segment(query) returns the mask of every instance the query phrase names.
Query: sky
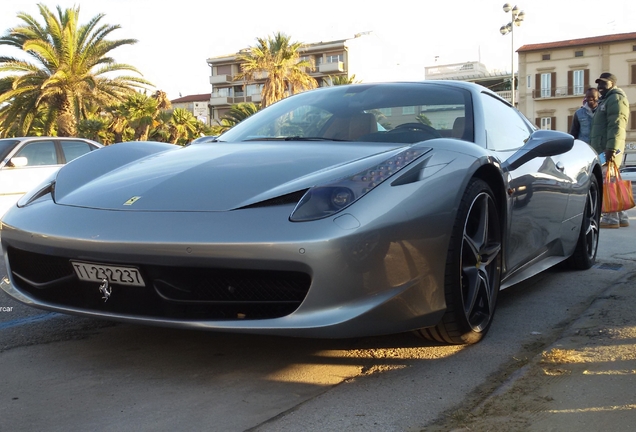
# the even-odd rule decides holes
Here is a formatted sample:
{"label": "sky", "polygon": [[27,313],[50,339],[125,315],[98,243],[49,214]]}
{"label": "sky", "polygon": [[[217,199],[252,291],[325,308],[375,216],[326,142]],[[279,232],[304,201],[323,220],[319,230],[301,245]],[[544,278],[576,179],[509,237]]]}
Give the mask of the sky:
{"label": "sky", "polygon": [[[378,52],[378,63],[395,65],[395,80],[421,80],[425,78],[425,67],[479,60],[492,70],[510,71],[512,54],[511,35],[502,36],[498,29],[510,21],[510,13],[504,13],[502,0],[407,1],[393,0],[381,3],[343,0],[336,2],[301,2],[297,0],[243,1],[162,0],[59,0],[53,1],[3,0],[0,22],[0,33],[4,34],[12,27],[22,24],[17,15],[22,11],[42,22],[37,6],[40,2],[52,10],[80,6],[80,23],[85,23],[100,13],[105,15],[99,23],[122,26],[110,34],[110,39],[137,39],[136,45],[119,47],[111,52],[116,61],[134,66],[159,90],[165,91],[170,99],[188,95],[210,93],[208,58],[236,53],[241,49],[256,45],[256,38],[269,36],[277,32],[287,33],[293,41],[305,43],[323,42],[353,38],[356,33],[372,31],[386,48]],[[514,50],[524,45],[619,33],[636,32],[636,0],[617,0],[602,7],[598,1],[580,0],[573,2],[562,0],[524,0],[516,5],[525,12],[525,20],[514,32]],[[0,46],[0,56],[21,56],[16,48]]]}

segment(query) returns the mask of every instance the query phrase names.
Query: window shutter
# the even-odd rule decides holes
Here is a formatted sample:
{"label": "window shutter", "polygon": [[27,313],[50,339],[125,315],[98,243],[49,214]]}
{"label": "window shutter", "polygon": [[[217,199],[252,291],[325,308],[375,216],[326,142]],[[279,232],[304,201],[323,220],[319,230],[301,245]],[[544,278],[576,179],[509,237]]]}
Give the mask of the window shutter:
{"label": "window shutter", "polygon": [[584,77],[585,89],[583,90],[587,91],[587,89],[591,87],[590,82],[590,73],[589,69],[584,69]]}
{"label": "window shutter", "polygon": [[630,114],[630,129],[635,130],[636,130],[636,111],[631,111]]}
{"label": "window shutter", "polygon": [[556,130],[556,117],[551,117],[551,130]]}
{"label": "window shutter", "polygon": [[535,126],[536,124],[537,128],[540,128],[541,126],[541,118],[535,118]]}
{"label": "window shutter", "polygon": [[631,84],[636,84],[636,64],[632,64],[631,67]]}
{"label": "window shutter", "polygon": [[541,75],[539,74],[535,74],[535,89],[533,93],[533,97],[535,98],[540,97],[541,93]]}
{"label": "window shutter", "polygon": [[567,94],[569,95],[573,95],[573,70],[572,72],[571,70],[567,72]]}
{"label": "window shutter", "polygon": [[551,75],[551,96],[554,97],[556,93],[556,72],[552,72]]}
{"label": "window shutter", "polygon": [[570,132],[572,127],[573,117],[574,116],[570,115],[567,118],[567,130],[568,134]]}

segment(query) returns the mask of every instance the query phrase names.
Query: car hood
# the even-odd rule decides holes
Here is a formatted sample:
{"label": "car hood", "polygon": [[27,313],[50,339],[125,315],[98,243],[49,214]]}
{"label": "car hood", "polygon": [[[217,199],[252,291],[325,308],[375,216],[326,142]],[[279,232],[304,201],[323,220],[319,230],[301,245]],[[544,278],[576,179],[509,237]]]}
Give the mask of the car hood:
{"label": "car hood", "polygon": [[[381,162],[403,148],[404,144],[327,143],[323,142],[281,143],[255,142],[253,143],[227,144],[221,143],[203,146],[192,146],[142,156],[88,179],[85,171],[111,165],[114,152],[95,155],[82,166],[80,160],[65,167],[58,174],[55,192],[56,204],[113,210],[148,211],[225,211],[239,208],[303,190],[354,174]],[[127,151],[122,145],[118,153]]]}

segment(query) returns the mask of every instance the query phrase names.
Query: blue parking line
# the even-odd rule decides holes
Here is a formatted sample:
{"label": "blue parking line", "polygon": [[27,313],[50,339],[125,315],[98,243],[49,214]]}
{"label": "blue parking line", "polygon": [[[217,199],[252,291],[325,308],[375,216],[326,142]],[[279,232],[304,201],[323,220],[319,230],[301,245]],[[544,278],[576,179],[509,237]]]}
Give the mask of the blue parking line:
{"label": "blue parking line", "polygon": [[52,312],[44,314],[28,317],[22,318],[6,322],[0,323],[0,330],[6,329],[23,325],[35,323],[47,320],[62,315],[62,314]]}

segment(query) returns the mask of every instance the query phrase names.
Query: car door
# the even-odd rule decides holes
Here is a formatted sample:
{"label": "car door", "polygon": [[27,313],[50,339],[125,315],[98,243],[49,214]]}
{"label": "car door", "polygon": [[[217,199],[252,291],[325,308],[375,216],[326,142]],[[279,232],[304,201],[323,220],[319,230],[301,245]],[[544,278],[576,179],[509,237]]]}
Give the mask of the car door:
{"label": "car door", "polygon": [[[26,141],[18,145],[8,162],[0,171],[0,194],[7,195],[14,195],[18,197],[36,186],[40,183],[48,176],[58,170],[62,164],[58,159],[58,156],[55,143],[53,139],[42,139]],[[18,163],[16,158],[26,158],[26,161],[23,159],[24,165]]]}
{"label": "car door", "polygon": [[92,143],[81,140],[42,138],[22,140],[8,155],[6,161],[0,168],[0,216],[24,194],[38,185],[49,176],[59,170],[62,165],[98,147]]}
{"label": "car door", "polygon": [[[563,172],[565,167],[559,155],[534,158],[517,168],[508,172],[508,213],[506,245],[505,249],[507,270],[511,272],[536,258],[550,255],[549,249],[560,241],[562,227],[572,183],[570,178]],[[501,101],[487,94],[483,94],[483,102],[488,145],[502,162],[523,146],[534,130],[530,123],[513,108]]]}

